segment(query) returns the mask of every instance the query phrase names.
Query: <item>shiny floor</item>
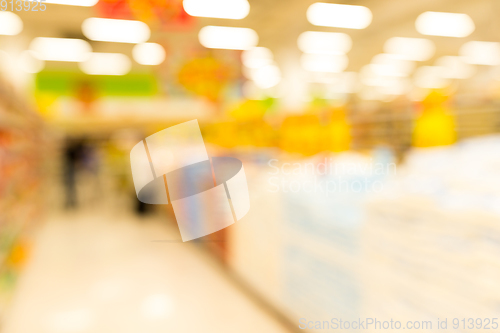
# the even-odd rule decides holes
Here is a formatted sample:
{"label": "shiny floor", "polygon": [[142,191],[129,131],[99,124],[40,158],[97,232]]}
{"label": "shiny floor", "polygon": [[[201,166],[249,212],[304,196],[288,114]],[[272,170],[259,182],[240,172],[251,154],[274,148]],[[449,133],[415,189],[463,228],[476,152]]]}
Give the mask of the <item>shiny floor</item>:
{"label": "shiny floor", "polygon": [[263,309],[259,307],[229,279],[215,262],[199,248],[192,244],[173,242],[155,242],[155,240],[177,238],[176,230],[159,218],[140,219],[124,212],[104,212],[87,210],[86,213],[73,212],[52,218],[37,233],[31,258],[23,273],[4,327],[3,333],[108,333],[113,332],[128,333],[183,332],[225,333],[266,332],[279,333],[287,331]]}

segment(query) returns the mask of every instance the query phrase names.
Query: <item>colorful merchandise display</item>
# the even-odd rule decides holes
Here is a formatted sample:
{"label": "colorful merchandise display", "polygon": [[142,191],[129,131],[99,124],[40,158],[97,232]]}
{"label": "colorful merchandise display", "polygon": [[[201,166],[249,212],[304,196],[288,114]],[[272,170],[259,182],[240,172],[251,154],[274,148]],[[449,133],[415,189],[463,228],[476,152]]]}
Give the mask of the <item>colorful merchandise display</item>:
{"label": "colorful merchandise display", "polygon": [[41,138],[41,133],[40,121],[36,115],[21,103],[5,82],[0,82],[3,87],[0,91],[0,244],[0,323],[5,312],[17,279],[26,260],[31,246],[30,232],[41,218],[41,206],[40,189],[41,175],[39,169],[42,163],[43,145]]}
{"label": "colorful merchandise display", "polygon": [[[500,328],[500,143],[500,37],[496,37],[499,1],[396,1],[122,0],[0,0],[0,333],[199,333],[352,333],[437,333],[489,333]],[[335,319],[352,324],[369,318],[385,323],[376,328],[335,325]],[[405,327],[405,322],[432,322],[432,327]],[[438,327],[437,320],[448,320],[448,328]],[[393,328],[392,321],[402,322],[402,328]]]}
{"label": "colorful merchandise display", "polygon": [[158,24],[163,26],[183,28],[192,26],[193,18],[185,12],[182,5],[182,1],[178,0],[164,0],[160,1],[156,0],[103,0],[98,3],[98,9],[102,17],[124,19],[138,19],[153,24]]}
{"label": "colorful merchandise display", "polygon": [[213,57],[206,57],[202,58],[197,58],[187,61],[181,68],[178,74],[178,83],[190,92],[208,99],[210,101],[215,102],[220,101],[223,90],[228,84],[231,79],[235,77],[234,70],[226,64]]}
{"label": "colorful merchandise display", "polygon": [[[433,320],[453,313],[457,316],[494,316],[491,303],[499,297],[496,289],[490,289],[500,272],[489,265],[498,264],[496,243],[500,213],[500,197],[498,193],[500,174],[494,166],[500,162],[497,155],[490,152],[500,149],[500,137],[493,136],[467,140],[448,147],[413,149],[402,164],[396,165],[391,153],[384,149],[373,151],[370,156],[348,153],[337,155],[320,155],[304,160],[292,159],[282,156],[265,164],[253,164],[251,168],[255,181],[251,185],[255,198],[251,205],[260,207],[255,220],[264,221],[256,225],[245,221],[229,230],[231,239],[230,264],[240,277],[268,301],[295,322],[302,318],[332,318],[355,319],[361,316],[407,320],[422,318]],[[489,179],[488,185],[481,181],[484,176]],[[265,254],[266,260],[256,260]]]}
{"label": "colorful merchandise display", "polygon": [[456,134],[454,117],[450,113],[446,105],[447,96],[434,91],[427,96],[422,103],[422,109],[421,114],[416,121],[413,137],[413,146],[422,148],[454,144],[456,140]]}

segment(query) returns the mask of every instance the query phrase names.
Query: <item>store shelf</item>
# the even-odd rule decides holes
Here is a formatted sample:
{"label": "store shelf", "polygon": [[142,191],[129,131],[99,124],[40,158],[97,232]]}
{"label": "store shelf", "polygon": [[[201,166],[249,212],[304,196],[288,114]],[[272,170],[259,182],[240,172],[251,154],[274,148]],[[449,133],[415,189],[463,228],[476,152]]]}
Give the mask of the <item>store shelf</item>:
{"label": "store shelf", "polygon": [[25,252],[27,233],[37,220],[38,207],[41,203],[38,197],[41,154],[43,150],[43,143],[41,139],[42,128],[40,118],[29,108],[24,103],[4,82],[0,80],[0,323],[9,303],[12,291],[23,264],[23,258],[18,257],[16,251],[20,249]]}

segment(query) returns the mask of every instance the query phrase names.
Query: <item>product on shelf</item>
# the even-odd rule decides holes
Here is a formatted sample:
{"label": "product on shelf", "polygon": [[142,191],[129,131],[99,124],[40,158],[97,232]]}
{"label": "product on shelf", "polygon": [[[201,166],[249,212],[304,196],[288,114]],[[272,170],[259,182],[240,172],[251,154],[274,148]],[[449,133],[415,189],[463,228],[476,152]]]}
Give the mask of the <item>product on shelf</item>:
{"label": "product on shelf", "polygon": [[4,82],[0,82],[0,221],[0,322],[6,308],[18,275],[28,255],[30,246],[30,231],[35,223],[40,217],[41,200],[39,194],[41,158],[44,147],[41,138],[41,127],[36,115],[16,99],[15,95],[6,88]]}

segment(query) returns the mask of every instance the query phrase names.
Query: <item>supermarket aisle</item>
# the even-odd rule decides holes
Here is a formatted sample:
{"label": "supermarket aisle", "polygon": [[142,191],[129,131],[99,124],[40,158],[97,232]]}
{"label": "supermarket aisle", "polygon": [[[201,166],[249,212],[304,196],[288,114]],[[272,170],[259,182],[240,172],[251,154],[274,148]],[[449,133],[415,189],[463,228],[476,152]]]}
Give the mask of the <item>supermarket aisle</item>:
{"label": "supermarket aisle", "polygon": [[228,281],[216,265],[205,257],[204,253],[190,244],[153,242],[160,239],[175,239],[177,234],[158,218],[138,219],[125,213],[91,212],[84,213],[74,213],[52,219],[39,234],[31,259],[19,284],[11,312],[4,328],[4,333],[29,333],[118,332],[122,333],[155,332],[215,332],[219,333],[250,332],[286,332],[283,328]]}

